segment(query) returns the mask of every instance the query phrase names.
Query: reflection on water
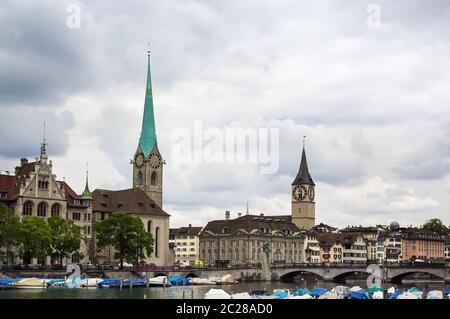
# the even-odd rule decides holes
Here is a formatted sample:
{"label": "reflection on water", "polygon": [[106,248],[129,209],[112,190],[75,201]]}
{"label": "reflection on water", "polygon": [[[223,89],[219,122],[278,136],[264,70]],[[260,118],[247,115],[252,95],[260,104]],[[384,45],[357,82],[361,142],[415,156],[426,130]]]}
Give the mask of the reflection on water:
{"label": "reflection on water", "polygon": [[[295,282],[245,282],[235,285],[207,286],[192,286],[163,288],[159,287],[143,288],[107,288],[103,289],[87,288],[72,289],[59,287],[49,288],[45,290],[22,290],[18,289],[6,290],[0,290],[0,299],[18,298],[61,299],[144,299],[183,299],[183,294],[186,299],[194,298],[197,299],[202,299],[205,293],[212,288],[219,288],[223,289],[229,293],[250,292],[256,289],[266,290],[271,292],[275,289],[285,289],[324,287],[322,288],[331,289],[339,284],[331,282],[314,281],[305,281]],[[433,289],[443,290],[445,286],[443,282],[432,282],[428,283],[388,284],[388,287],[394,286],[400,289],[406,289],[415,286],[426,292]],[[348,283],[349,286],[357,285],[365,289],[367,288],[365,281]]]}

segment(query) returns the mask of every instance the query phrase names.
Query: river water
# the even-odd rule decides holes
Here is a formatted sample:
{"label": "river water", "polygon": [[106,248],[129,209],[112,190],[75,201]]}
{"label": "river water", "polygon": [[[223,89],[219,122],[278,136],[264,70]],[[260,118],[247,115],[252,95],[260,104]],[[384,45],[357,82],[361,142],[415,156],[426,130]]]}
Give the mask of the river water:
{"label": "river water", "polygon": [[[330,289],[341,284],[330,282],[325,282],[314,280],[294,282],[244,282],[234,285],[206,286],[189,286],[162,288],[162,287],[138,288],[106,288],[102,289],[90,288],[86,288],[72,289],[60,287],[54,287],[43,290],[22,290],[18,289],[0,290],[0,299],[7,299],[11,298],[16,299],[32,298],[45,299],[116,299],[184,299],[192,299],[202,299],[207,291],[212,288],[218,288],[223,289],[229,293],[250,292],[256,289],[266,290],[271,293],[274,289],[286,289],[305,288],[312,289],[316,287],[320,287]],[[442,282],[414,283],[412,282],[408,284],[388,284],[388,287],[394,286],[400,289],[407,289],[414,286],[426,292],[433,289],[443,290],[447,286]],[[356,281],[346,284],[349,286],[357,285],[364,289],[368,288],[365,281]]]}

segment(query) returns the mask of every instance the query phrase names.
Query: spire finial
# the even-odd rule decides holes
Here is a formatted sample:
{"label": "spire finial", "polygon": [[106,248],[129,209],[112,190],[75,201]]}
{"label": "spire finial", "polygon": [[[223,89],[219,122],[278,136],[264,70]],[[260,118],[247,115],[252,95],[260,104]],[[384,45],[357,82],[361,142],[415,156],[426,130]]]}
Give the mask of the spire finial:
{"label": "spire finial", "polygon": [[303,136],[302,143],[303,141],[303,149],[305,146],[306,136]]}
{"label": "spire finial", "polygon": [[88,182],[88,163],[86,163],[86,182],[85,189],[82,194],[82,199],[92,199],[92,195],[89,189]]}
{"label": "spire finial", "polygon": [[44,155],[46,155],[46,144],[47,146],[46,139],[46,121],[44,121],[43,126],[43,143],[41,143],[41,156]]}
{"label": "spire finial", "polygon": [[249,202],[247,199],[246,213],[246,215],[249,215]]}

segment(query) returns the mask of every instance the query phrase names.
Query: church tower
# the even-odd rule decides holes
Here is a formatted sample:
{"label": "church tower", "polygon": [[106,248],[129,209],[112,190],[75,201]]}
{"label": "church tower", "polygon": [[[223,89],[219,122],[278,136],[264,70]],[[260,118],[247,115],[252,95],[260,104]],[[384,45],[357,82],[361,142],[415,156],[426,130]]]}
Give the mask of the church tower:
{"label": "church tower", "polygon": [[155,123],[153,103],[150,62],[150,51],[148,51],[148,61],[147,80],[142,127],[138,146],[132,162],[133,166],[133,187],[139,187],[146,192],[149,197],[160,207],[162,208],[162,193],[163,171],[163,160],[158,148],[157,143]]}
{"label": "church tower", "polygon": [[315,226],[315,185],[309,172],[306,157],[305,148],[303,142],[303,148],[300,167],[297,175],[292,184],[292,222],[302,229],[309,230]]}

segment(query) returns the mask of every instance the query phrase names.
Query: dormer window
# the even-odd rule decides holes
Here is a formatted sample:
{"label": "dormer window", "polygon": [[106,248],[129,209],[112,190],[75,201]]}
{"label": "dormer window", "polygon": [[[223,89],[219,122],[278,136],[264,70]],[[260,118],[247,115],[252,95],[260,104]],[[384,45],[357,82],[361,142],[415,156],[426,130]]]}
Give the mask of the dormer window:
{"label": "dormer window", "polygon": [[39,180],[38,183],[38,188],[41,189],[48,189],[49,182],[44,180]]}

